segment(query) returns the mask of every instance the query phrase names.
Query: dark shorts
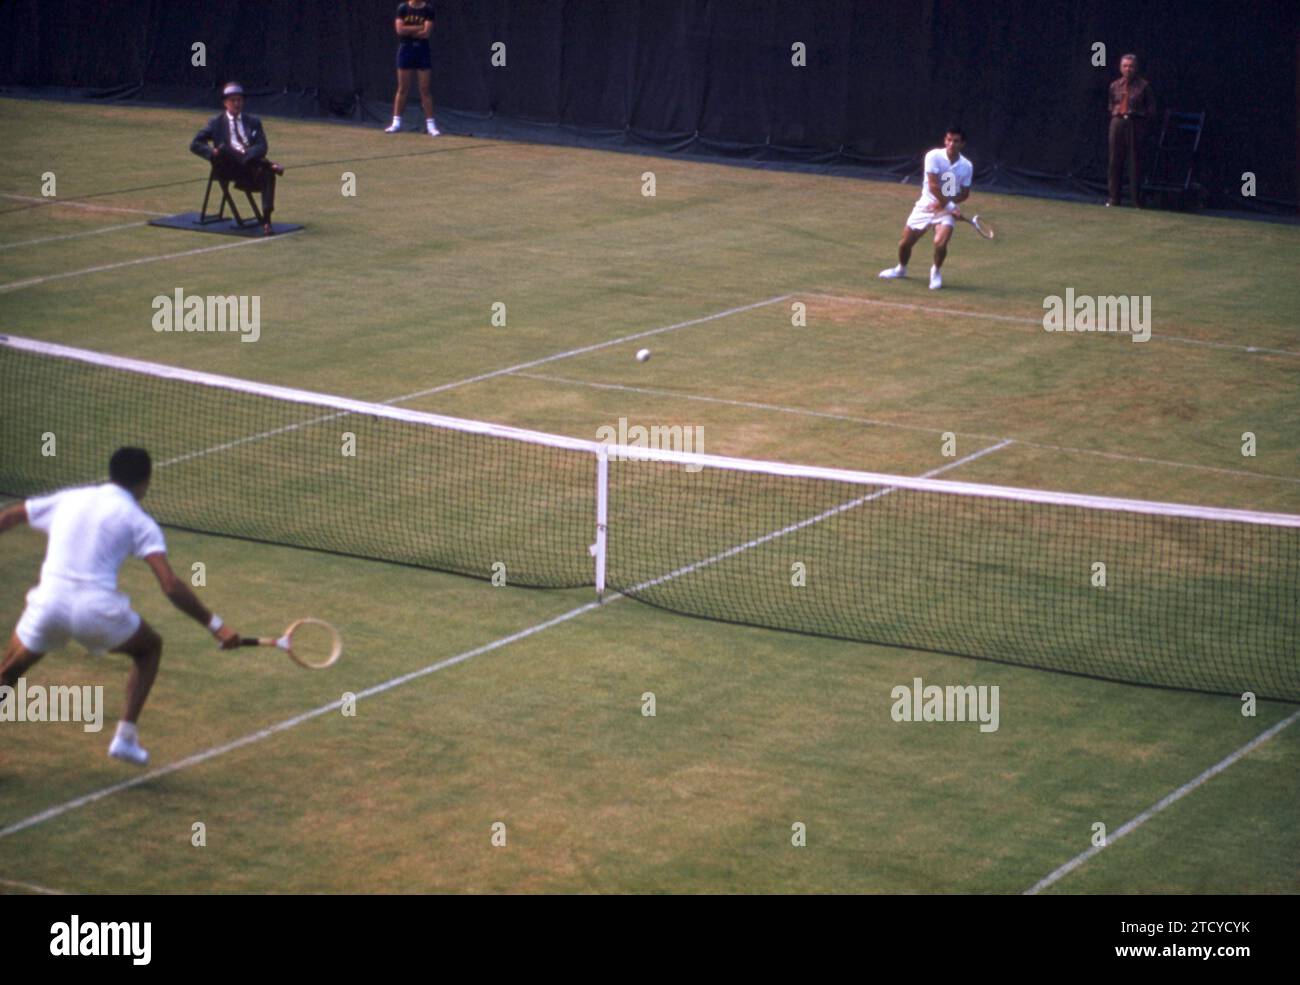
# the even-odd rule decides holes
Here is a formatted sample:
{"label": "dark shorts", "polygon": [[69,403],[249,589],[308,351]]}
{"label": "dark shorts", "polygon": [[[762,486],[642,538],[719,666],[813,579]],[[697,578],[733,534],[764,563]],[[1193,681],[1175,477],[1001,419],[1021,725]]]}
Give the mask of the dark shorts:
{"label": "dark shorts", "polygon": [[431,51],[429,45],[422,41],[418,43],[400,43],[397,55],[397,69],[431,70]]}

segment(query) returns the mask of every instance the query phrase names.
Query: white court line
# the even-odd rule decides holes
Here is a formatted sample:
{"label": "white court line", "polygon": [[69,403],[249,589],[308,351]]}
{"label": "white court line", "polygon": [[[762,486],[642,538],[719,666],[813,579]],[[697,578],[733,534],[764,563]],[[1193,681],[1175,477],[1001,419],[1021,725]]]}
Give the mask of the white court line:
{"label": "white court line", "polygon": [[67,207],[79,208],[90,211],[154,216],[159,217],[169,215],[169,213],[121,207],[104,206],[74,201],[64,201],[49,198],[3,193],[0,197],[44,205],[55,205]]}
{"label": "white court line", "polygon": [[[1042,319],[1022,316],[1003,315],[898,302],[889,302],[860,297],[835,295],[813,292],[805,292],[792,296],[818,298],[831,301],[885,307],[970,318],[1004,321],[1042,326]],[[1300,356],[1300,351],[1207,341],[1174,336],[1153,332],[1151,338],[1174,343],[1242,351],[1249,353],[1261,353],[1294,356]],[[1109,335],[1119,333],[1096,333]]]}
{"label": "white court line", "polygon": [[173,253],[111,263],[74,271],[48,275],[4,284],[0,284],[0,291],[15,290],[57,280],[158,261],[203,254],[228,249],[280,240],[294,235],[297,231],[269,237],[261,237],[242,239],[236,242],[204,247]]}
{"label": "white court line", "polygon": [[[435,393],[478,382],[596,350],[712,321],[786,300],[791,295],[783,295],[719,312],[558,353],[535,360],[420,391],[379,401],[385,405],[394,405]],[[321,423],[348,415],[351,411],[341,411],[258,433],[188,453],[160,463],[157,467],[161,468]]]}
{"label": "white court line", "polygon": [[[0,829],[0,839],[38,825],[66,813],[149,781],[209,760],[292,728],[304,722],[340,708],[344,702],[340,699],[217,747],[212,748],[162,767],[49,808]],[[602,607],[627,596],[612,592],[608,599],[591,602],[516,633],[374,686],[356,694],[357,700],[380,693],[522,639]],[[854,506],[894,491],[891,487],[860,498],[811,518],[679,569],[674,572],[633,587],[630,591],[636,591],[711,564],[756,545],[797,530]],[[926,478],[942,473],[997,449],[991,446],[925,474]]]}
{"label": "white court line", "polygon": [[1177,801],[1232,765],[1260,745],[1267,741],[1300,718],[1300,709],[1259,735],[1248,743],[1162,799],[1154,805],[1126,823],[1106,838],[1104,846],[1094,846],[1062,865],[1026,891],[1023,895],[1035,895],[1052,885],[1084,864],[1107,847],[1130,833]]}
{"label": "white court line", "polygon": [[494,378],[556,361],[645,338],[720,319],[787,300],[794,295],[785,294],[723,311],[585,346],[527,362],[386,400],[384,404],[395,404]]}
{"label": "white court line", "polygon": [[8,886],[23,889],[37,894],[46,895],[68,895],[65,891],[52,889],[29,883],[19,881],[4,879],[0,879],[0,885]]}
{"label": "white court line", "polygon": [[[793,415],[835,420],[859,424],[934,434],[945,434],[945,429],[914,425],[758,402],[727,399],[660,389],[589,381],[530,373],[516,373],[521,378],[601,389],[614,390],[770,411]],[[1011,437],[977,433],[955,432],[958,436],[994,441],[1008,441],[1021,445],[1040,449],[1097,456],[1110,459],[1198,470],[1244,477],[1274,480],[1300,484],[1300,478],[1168,460],[1090,449],[1056,445]]]}
{"label": "white court line", "polygon": [[104,233],[147,225],[146,221],[128,223],[79,232],[39,238],[20,242],[0,244],[0,250],[5,250],[82,237],[97,235]]}
{"label": "white court line", "polygon": [[[207,761],[293,728],[302,723],[341,708],[344,700],[339,699],[268,727],[180,760],[49,808],[0,829],[0,838],[5,838],[112,795]],[[394,678],[356,693],[357,700],[372,696],[535,634],[600,607],[601,602],[591,602],[528,628],[406,674]]]}
{"label": "white court line", "polygon": [[283,426],[180,455],[158,463],[157,468],[161,469],[185,462],[190,460],[258,441],[281,434],[288,433],[323,422],[347,416],[352,411],[339,411],[289,425]]}

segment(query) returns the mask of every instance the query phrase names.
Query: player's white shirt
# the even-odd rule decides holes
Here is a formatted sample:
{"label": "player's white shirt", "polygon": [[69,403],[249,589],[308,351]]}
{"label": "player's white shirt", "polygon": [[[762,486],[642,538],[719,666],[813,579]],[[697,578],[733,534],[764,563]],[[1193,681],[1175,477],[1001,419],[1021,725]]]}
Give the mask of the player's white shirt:
{"label": "player's white shirt", "polygon": [[143,557],[166,551],[165,540],[157,523],[145,512],[132,494],[114,482],[101,485],[68,489],[46,496],[28,499],[25,504],[29,525],[48,534],[46,557],[41,572],[42,586],[54,581],[70,581],[116,593],[118,571],[128,556]]}
{"label": "player's white shirt", "polygon": [[941,147],[927,152],[924,161],[924,170],[921,195],[916,204],[916,208],[929,208],[939,202],[930,189],[927,175],[936,174],[941,191],[945,188],[945,175],[951,173],[954,177],[948,180],[952,187],[954,196],[963,188],[970,188],[973,177],[973,167],[970,161],[960,154],[956,162],[949,161],[945,148]]}

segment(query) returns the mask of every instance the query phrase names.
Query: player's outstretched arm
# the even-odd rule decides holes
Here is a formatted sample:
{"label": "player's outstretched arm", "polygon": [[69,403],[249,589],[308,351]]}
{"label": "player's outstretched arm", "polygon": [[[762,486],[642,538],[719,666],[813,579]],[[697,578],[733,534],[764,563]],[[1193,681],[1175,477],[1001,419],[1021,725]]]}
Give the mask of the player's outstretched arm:
{"label": "player's outstretched arm", "polygon": [[25,503],[19,502],[8,507],[0,512],[0,533],[3,533],[13,527],[25,524],[28,520]]}
{"label": "player's outstretched arm", "polygon": [[156,576],[164,594],[174,606],[211,631],[224,649],[231,649],[238,645],[240,637],[234,629],[219,622],[215,630],[211,629],[214,616],[199,600],[190,588],[173,571],[165,553],[148,554],[144,559]]}

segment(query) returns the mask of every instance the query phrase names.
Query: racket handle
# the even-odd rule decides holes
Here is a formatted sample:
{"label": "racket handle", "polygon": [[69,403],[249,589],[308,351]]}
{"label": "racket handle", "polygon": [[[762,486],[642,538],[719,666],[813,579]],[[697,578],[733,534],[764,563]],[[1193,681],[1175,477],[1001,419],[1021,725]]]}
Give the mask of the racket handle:
{"label": "racket handle", "polygon": [[261,645],[261,639],[254,637],[241,637],[238,642],[238,646],[242,647],[255,646]]}

